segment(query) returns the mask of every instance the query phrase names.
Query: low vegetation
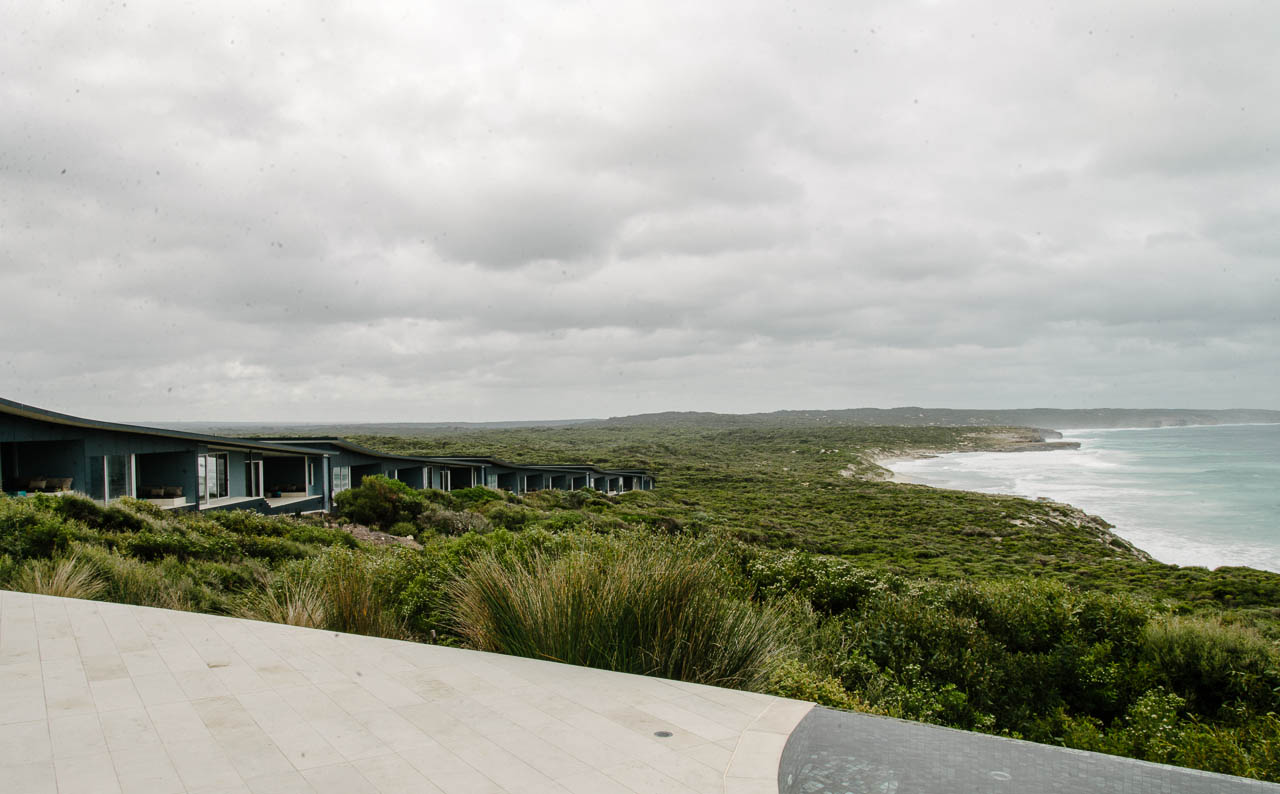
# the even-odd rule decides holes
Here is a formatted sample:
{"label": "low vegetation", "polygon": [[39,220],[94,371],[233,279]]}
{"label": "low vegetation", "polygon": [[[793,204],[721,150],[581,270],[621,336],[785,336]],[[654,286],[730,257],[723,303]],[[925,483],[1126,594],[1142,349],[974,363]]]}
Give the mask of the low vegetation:
{"label": "low vegetation", "polygon": [[[209,612],[380,636],[415,639],[776,693],[831,705],[1271,780],[1280,780],[1280,655],[1276,646],[1280,576],[1247,569],[1208,570],[1161,565],[1115,540],[1099,522],[1052,503],[950,492],[876,481],[871,456],[907,449],[974,448],[984,441],[975,431],[940,428],[733,428],[664,430],[646,427],[504,431],[457,436],[361,440],[394,451],[445,454],[460,451],[655,468],[661,489],[611,497],[592,491],[503,494],[483,489],[420,492],[377,476],[340,495],[332,518],[278,518],[246,513],[171,514],[127,498],[105,508],[79,497],[0,498],[0,587]],[[364,545],[341,527],[345,522],[416,537],[422,548]]]}
{"label": "low vegetation", "polygon": [[740,588],[699,545],[635,536],[594,549],[577,549],[558,557],[542,554],[514,563],[489,552],[474,560],[450,586],[453,619],[462,638],[474,648],[621,671],[737,688],[759,688],[783,646],[783,615],[771,607],[752,604],[748,598],[729,594]]}

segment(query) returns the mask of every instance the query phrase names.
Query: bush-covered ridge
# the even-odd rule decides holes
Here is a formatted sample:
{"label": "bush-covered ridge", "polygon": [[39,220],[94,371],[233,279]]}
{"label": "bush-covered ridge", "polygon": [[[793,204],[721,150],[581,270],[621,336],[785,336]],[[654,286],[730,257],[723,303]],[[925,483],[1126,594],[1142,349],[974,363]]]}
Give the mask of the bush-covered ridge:
{"label": "bush-covered ridge", "polygon": [[695,425],[676,427],[584,427],[516,429],[408,437],[362,436],[359,442],[389,452],[432,455],[479,454],[649,469],[658,477],[659,490],[630,495],[629,503],[649,524],[662,520],[695,531],[712,531],[754,544],[845,557],[868,569],[915,577],[969,580],[1037,575],[1083,588],[1140,593],[1197,610],[1225,610],[1280,638],[1280,575],[1247,568],[1202,569],[1154,563],[1098,530],[1106,524],[1060,504],[842,476],[850,468],[873,473],[875,457],[917,452],[1006,448],[1012,428],[806,426],[770,425],[722,429]]}
{"label": "bush-covered ridge", "polygon": [[[0,586],[246,616],[377,635],[412,638],[742,686],[852,708],[1273,780],[1280,779],[1280,660],[1272,640],[1278,576],[1247,570],[1179,569],[1141,560],[1074,526],[1060,506],[842,478],[851,440],[762,434],[693,439],[671,434],[656,460],[666,471],[659,490],[610,498],[592,491],[532,493],[522,498],[478,488],[441,494],[374,477],[338,498],[339,519],[418,537],[423,549],[367,547],[325,519],[269,518],[247,513],[174,515],[126,499],[105,508],[79,498],[0,499]],[[867,532],[880,530],[868,551],[824,554],[843,532]],[[609,445],[582,446],[591,457],[618,463],[617,449],[655,442],[624,433]],[[902,445],[903,436],[881,435],[862,448]],[[524,431],[507,431],[504,443],[515,444]]]}

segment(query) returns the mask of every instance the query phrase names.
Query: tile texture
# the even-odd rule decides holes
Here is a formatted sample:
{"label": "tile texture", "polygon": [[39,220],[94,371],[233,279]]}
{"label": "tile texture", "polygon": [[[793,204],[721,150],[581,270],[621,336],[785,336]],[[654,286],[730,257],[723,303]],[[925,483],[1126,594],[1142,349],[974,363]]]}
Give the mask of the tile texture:
{"label": "tile texture", "polygon": [[184,612],[0,591],[0,792],[288,793],[540,794],[547,793],[775,794],[782,745],[812,705],[755,694],[498,655]]}

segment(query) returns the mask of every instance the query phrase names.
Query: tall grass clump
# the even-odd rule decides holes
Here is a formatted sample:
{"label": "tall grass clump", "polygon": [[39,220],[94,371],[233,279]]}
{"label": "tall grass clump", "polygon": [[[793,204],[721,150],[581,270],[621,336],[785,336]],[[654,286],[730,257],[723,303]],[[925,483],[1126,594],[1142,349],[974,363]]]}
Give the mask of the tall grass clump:
{"label": "tall grass clump", "polygon": [[323,621],[327,629],[365,635],[392,638],[408,638],[408,633],[396,615],[390,594],[386,592],[381,581],[383,557],[347,549],[332,548],[324,552],[312,570],[321,597]]}
{"label": "tall grass clump", "polygon": [[232,612],[238,617],[312,628],[324,628],[327,624],[325,591],[322,585],[302,575],[286,573],[276,583],[264,582],[262,589],[250,592]]}
{"label": "tall grass clump", "polygon": [[655,539],[620,540],[607,555],[574,550],[557,557],[536,553],[524,560],[481,554],[449,588],[457,630],[473,648],[619,671],[738,688],[757,688],[765,683],[783,646],[781,614],[727,594],[723,572],[713,558],[694,547],[660,542]]}
{"label": "tall grass clump", "polygon": [[71,598],[92,599],[102,594],[106,588],[106,583],[91,565],[75,554],[61,559],[30,560],[18,576],[16,582],[17,589],[30,593]]}
{"label": "tall grass clump", "polygon": [[78,542],[73,545],[75,555],[91,568],[103,583],[102,600],[118,603],[191,611],[221,612],[225,601],[215,587],[197,581],[193,576],[193,566],[171,558],[155,563],[148,563],[125,555],[121,552]]}

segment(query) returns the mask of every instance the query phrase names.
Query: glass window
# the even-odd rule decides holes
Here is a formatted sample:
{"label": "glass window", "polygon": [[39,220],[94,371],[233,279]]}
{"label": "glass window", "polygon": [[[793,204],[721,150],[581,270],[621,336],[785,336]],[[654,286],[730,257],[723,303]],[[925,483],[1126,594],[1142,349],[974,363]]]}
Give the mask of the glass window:
{"label": "glass window", "polygon": [[88,459],[88,494],[90,498],[99,501],[106,501],[105,485],[105,471],[104,458],[100,456],[93,456]]}
{"label": "glass window", "polygon": [[202,484],[202,492],[205,499],[211,500],[225,497],[229,495],[228,486],[228,456],[224,453],[217,453],[201,456],[198,460],[198,471]]}
{"label": "glass window", "polygon": [[250,497],[262,497],[263,470],[263,462],[260,460],[250,460],[246,467],[246,495]]}
{"label": "glass window", "polygon": [[89,468],[88,473],[88,495],[95,500],[105,502],[124,496],[130,495],[130,455],[111,455],[109,456],[93,456],[88,459]]}
{"label": "glass window", "polygon": [[336,493],[350,489],[351,483],[350,467],[344,466],[333,467],[332,473],[333,479],[333,491]]}
{"label": "glass window", "polygon": [[128,495],[128,455],[112,455],[106,457],[106,473],[108,490],[107,499],[113,499]]}

